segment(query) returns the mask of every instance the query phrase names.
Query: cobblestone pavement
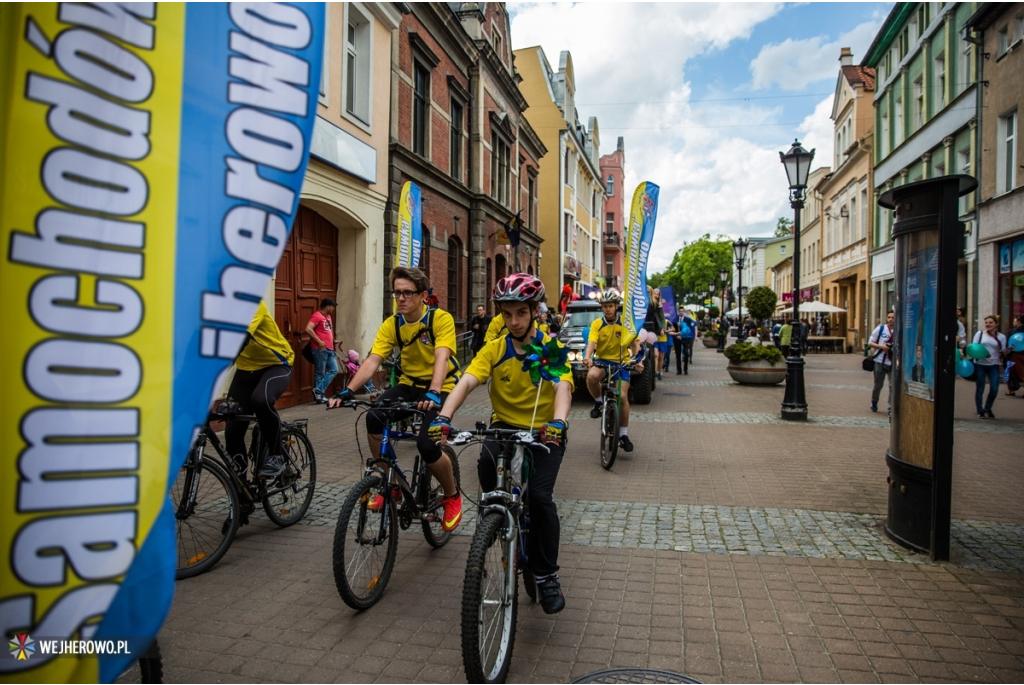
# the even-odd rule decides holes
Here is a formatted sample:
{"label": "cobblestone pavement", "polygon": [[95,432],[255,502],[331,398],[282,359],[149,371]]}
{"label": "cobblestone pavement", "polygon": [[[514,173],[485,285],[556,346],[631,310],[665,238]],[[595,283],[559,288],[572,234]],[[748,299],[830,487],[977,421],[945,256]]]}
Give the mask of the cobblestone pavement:
{"label": "cobblestone pavement", "polygon": [[[597,422],[588,420],[589,401],[579,393],[571,416],[570,443],[555,492],[562,523],[561,577],[568,608],[551,617],[520,595],[519,623],[509,682],[562,682],[609,667],[650,667],[682,672],[708,682],[1021,682],[1024,678],[1024,466],[1024,401],[999,396],[996,421],[973,420],[973,384],[957,383],[952,561],[935,563],[891,543],[882,531],[887,505],[884,454],[889,442],[888,421],[867,409],[868,386],[857,355],[815,355],[806,359],[810,421],[794,425],[777,419],[783,388],[746,387],[731,383],[721,357],[699,347],[688,377],[661,381],[649,406],[634,406],[630,434],[637,448],[606,471],[597,463]],[[446,547],[433,551],[415,526],[401,535],[396,568],[380,604],[365,612],[353,612],[340,601],[332,577],[331,549],[337,512],[362,470],[351,414],[299,407],[283,411],[287,418],[307,417],[318,460],[317,495],[303,525],[278,530],[258,512],[212,572],[178,583],[173,609],[160,635],[167,682],[464,682],[460,646],[461,583],[476,511],[467,503],[466,520]],[[486,395],[479,389],[454,422],[466,427],[488,415]],[[470,496],[479,491],[472,450],[459,455],[464,489]]]}

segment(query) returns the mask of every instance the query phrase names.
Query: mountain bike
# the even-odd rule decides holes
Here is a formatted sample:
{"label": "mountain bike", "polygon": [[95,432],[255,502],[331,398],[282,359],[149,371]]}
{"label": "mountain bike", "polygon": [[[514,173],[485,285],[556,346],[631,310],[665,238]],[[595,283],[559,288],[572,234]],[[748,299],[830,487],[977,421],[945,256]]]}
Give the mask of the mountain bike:
{"label": "mountain bike", "polygon": [[606,372],[602,380],[602,397],[600,457],[602,467],[607,470],[611,469],[615,461],[619,445],[621,402],[621,382],[617,380],[611,380],[621,369],[628,373],[644,358],[642,349],[636,359],[624,364],[598,359],[592,359],[594,365],[604,368]]}
{"label": "mountain bike", "polygon": [[461,624],[463,662],[467,680],[472,683],[499,683],[505,681],[512,658],[517,620],[518,594],[518,576],[522,575],[526,591],[531,600],[537,600],[537,586],[533,575],[527,568],[527,544],[530,524],[527,489],[522,468],[532,459],[531,450],[551,451],[539,439],[539,431],[508,429],[489,429],[481,421],[472,432],[457,432],[451,442],[455,445],[465,445],[489,437],[496,438],[502,448],[496,458],[497,488],[481,495],[478,523],[471,543],[464,579]]}
{"label": "mountain bike", "polygon": [[[344,602],[353,609],[365,610],[377,603],[385,590],[396,561],[399,529],[406,530],[416,521],[420,522],[424,537],[429,545],[438,549],[448,542],[452,533],[442,529],[444,491],[428,468],[427,464],[417,452],[410,475],[403,471],[394,448],[396,442],[416,439],[417,434],[397,427],[406,423],[407,419],[390,420],[395,412],[412,412],[419,415],[416,425],[421,424],[423,413],[413,403],[380,401],[376,404],[360,400],[350,400],[341,405],[347,407],[373,409],[387,414],[378,455],[367,458],[363,479],[351,489],[340,511],[333,546],[333,570],[336,586]],[[451,461],[457,488],[461,485],[459,464],[452,448],[442,448]],[[371,505],[377,496],[381,497],[380,506],[372,510]]]}
{"label": "mountain bike", "polygon": [[210,570],[227,552],[240,526],[247,524],[257,502],[261,502],[267,517],[281,528],[291,526],[303,518],[313,498],[316,480],[315,454],[306,434],[307,421],[282,422],[280,437],[282,453],[287,463],[283,472],[272,478],[254,477],[270,449],[261,440],[258,424],[254,424],[244,471],[240,472],[211,426],[211,422],[233,420],[256,422],[256,416],[242,414],[239,405],[232,401],[220,401],[200,431],[172,487],[170,496],[176,509],[178,557],[176,579],[192,577]]}

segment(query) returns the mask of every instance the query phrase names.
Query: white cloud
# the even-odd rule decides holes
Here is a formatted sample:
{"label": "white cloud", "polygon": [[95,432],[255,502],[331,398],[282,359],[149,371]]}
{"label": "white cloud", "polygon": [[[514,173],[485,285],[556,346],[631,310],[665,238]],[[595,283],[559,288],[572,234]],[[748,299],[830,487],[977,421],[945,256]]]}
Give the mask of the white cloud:
{"label": "white cloud", "polygon": [[814,112],[806,117],[797,128],[800,135],[803,147],[808,150],[815,149],[815,158],[813,164],[813,169],[821,166],[831,166],[834,152],[834,123],[831,119],[834,95],[830,95],[816,105]]}
{"label": "white cloud", "polygon": [[801,40],[786,39],[782,42],[763,46],[759,54],[750,64],[753,88],[767,88],[775,83],[785,90],[800,90],[817,81],[836,78],[840,47],[851,47],[855,63],[861,57],[880,28],[882,19],[875,18],[857,26],[830,43],[825,35]]}
{"label": "white cloud", "polygon": [[[691,90],[683,75],[687,59],[726,47],[733,41],[748,38],[754,26],[776,14],[782,6],[756,3],[748,6],[729,4],[558,4],[513,5],[512,35],[514,48],[541,45],[555,69],[561,50],[571,51],[576,72],[577,108],[582,122],[597,114],[605,153],[614,149],[617,136],[625,136],[627,205],[636,184],[647,179],[661,186],[657,231],[648,269],[652,273],[667,267],[679,246],[703,235],[754,235],[771,233],[777,217],[788,211],[785,175],[778,158],[779,143],[767,148],[743,137],[747,133],[763,137],[763,126],[777,123],[782,109],[740,102],[690,103]],[[612,44],[598,36],[642,36],[644,40],[626,40]],[[600,103],[629,103],[604,107]]]}

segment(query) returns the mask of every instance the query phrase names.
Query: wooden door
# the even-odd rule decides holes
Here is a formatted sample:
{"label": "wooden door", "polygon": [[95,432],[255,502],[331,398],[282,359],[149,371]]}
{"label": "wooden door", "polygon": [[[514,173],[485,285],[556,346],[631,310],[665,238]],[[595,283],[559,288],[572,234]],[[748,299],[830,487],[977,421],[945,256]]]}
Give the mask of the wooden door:
{"label": "wooden door", "polygon": [[294,371],[290,386],[278,401],[277,406],[282,408],[312,401],[314,369],[300,354],[308,339],[305,329],[313,313],[317,311],[320,300],[326,297],[337,299],[338,261],[338,230],[331,223],[309,208],[300,206],[292,232],[278,268],[275,291],[275,319],[292,346],[296,356]]}

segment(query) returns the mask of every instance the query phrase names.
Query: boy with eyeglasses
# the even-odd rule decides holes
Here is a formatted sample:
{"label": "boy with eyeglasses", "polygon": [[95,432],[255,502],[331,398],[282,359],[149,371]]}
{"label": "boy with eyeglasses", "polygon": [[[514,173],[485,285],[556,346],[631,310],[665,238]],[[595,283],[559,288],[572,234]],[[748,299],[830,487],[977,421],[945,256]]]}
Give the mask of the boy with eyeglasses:
{"label": "boy with eyeglasses", "polygon": [[[454,530],[461,521],[462,505],[450,459],[427,437],[427,430],[447,396],[462,375],[454,355],[456,347],[455,323],[451,314],[441,309],[429,309],[425,302],[429,291],[429,279],[420,269],[400,267],[391,270],[390,278],[398,314],[385,320],[378,330],[371,352],[346,387],[328,405],[333,408],[354,397],[354,391],[363,387],[395,349],[399,348],[402,373],[398,385],[385,391],[379,398],[383,401],[400,401],[414,403],[424,413],[421,432],[417,440],[418,451],[445,492],[442,528],[446,531]],[[366,415],[367,440],[372,454],[379,454],[384,425],[389,420],[400,420],[408,413],[371,410]],[[378,495],[367,505],[370,510],[379,510],[383,504],[383,497]]]}

